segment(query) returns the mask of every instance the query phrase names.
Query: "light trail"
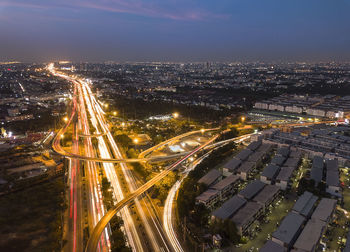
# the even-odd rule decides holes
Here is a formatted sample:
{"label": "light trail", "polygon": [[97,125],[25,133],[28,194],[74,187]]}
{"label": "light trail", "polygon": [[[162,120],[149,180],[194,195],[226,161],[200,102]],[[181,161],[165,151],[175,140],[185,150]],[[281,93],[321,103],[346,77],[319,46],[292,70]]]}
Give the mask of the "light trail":
{"label": "light trail", "polygon": [[[213,149],[193,162],[192,166],[188,166],[183,173],[185,175],[181,179],[176,182],[169,191],[164,207],[163,214],[163,226],[166,234],[168,238],[176,252],[182,252],[184,251],[176,235],[175,229],[173,223],[173,205],[176,194],[180,187],[183,181],[187,176],[191,170],[195,169],[195,167],[203,161],[214,149]],[[251,133],[246,135],[242,136],[235,140],[236,144],[246,140],[251,137]],[[225,140],[215,144],[215,148],[219,147],[223,144],[230,142],[231,141]]]}
{"label": "light trail", "polygon": [[[111,158],[111,157],[106,144],[102,136],[106,133],[100,133],[98,126],[98,122],[96,119],[96,114],[93,108],[91,101],[91,94],[88,93],[87,83],[80,81],[83,90],[85,101],[87,105],[91,120],[97,134],[101,134],[101,136],[97,137],[98,141],[98,147],[100,154],[102,158]],[[138,235],[135,225],[131,216],[128,208],[125,208],[120,212],[124,222],[124,226],[128,241],[130,245],[134,251],[143,251],[143,247]],[[115,197],[118,201],[122,200],[124,196],[113,164],[109,163],[103,163],[103,165],[107,179],[111,182],[113,189],[113,193]],[[103,127],[104,125],[100,123],[100,127],[104,129]]]}
{"label": "light trail", "polygon": [[[105,119],[101,113],[102,110],[99,103],[95,102],[94,106],[93,106],[96,110],[96,114],[100,125],[107,136],[113,152],[116,157],[122,159],[123,157],[116,143],[115,142],[113,137],[106,125]],[[154,233],[147,218],[141,205],[138,199],[135,199],[135,204],[139,214],[144,224],[147,234],[151,241],[154,251],[161,251],[161,248],[158,243]],[[130,191],[134,191],[138,188],[133,174],[130,169],[128,169],[125,163],[120,163],[121,168],[124,176],[126,180]],[[167,251],[170,251],[161,231],[159,229],[156,223],[152,214],[150,214],[151,219],[155,226],[164,246]],[[147,208],[147,204],[144,199],[143,200],[146,206]],[[87,89],[89,92],[88,88]]]}

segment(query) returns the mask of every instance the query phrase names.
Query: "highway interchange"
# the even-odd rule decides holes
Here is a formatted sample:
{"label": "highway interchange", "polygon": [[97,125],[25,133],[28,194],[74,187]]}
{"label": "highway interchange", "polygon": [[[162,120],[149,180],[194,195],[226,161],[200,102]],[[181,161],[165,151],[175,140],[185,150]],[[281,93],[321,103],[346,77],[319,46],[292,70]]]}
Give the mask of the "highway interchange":
{"label": "highway interchange", "polygon": [[[133,251],[184,251],[178,240],[173,227],[172,204],[175,194],[183,178],[178,181],[170,191],[166,201],[163,216],[158,216],[151,201],[147,195],[147,190],[166,176],[189,158],[206,148],[206,151],[231,141],[243,141],[251,136],[247,135],[214,144],[220,134],[215,133],[208,141],[191,151],[159,158],[151,155],[153,151],[173,141],[198,132],[190,132],[176,137],[151,148],[140,154],[139,158],[131,159],[125,158],[110,132],[104,111],[91,90],[89,81],[62,73],[55,70],[53,64],[49,64],[48,70],[54,75],[65,79],[73,84],[74,93],[72,97],[71,113],[65,126],[61,128],[54,138],[52,147],[56,152],[69,159],[69,182],[70,186],[69,199],[69,218],[66,238],[69,242],[64,251],[83,251],[83,242],[84,215],[81,210],[83,202],[81,189],[83,185],[80,170],[80,163],[84,163],[88,202],[87,213],[88,227],[93,228],[85,250],[89,251],[109,251],[111,246],[109,239],[110,233],[109,222],[115,214],[121,216],[124,223],[123,228],[128,244]],[[179,159],[144,184],[140,184],[127,164],[131,162],[166,161]],[[104,207],[99,176],[99,169],[102,169],[111,185],[115,201],[114,207],[108,211]],[[61,141],[69,129],[73,130],[71,152],[61,145]],[[217,132],[217,129],[207,129],[200,132],[212,131]],[[97,144],[93,144],[92,138],[97,139]],[[128,207],[133,202],[132,208]],[[184,173],[188,173],[189,167]]]}

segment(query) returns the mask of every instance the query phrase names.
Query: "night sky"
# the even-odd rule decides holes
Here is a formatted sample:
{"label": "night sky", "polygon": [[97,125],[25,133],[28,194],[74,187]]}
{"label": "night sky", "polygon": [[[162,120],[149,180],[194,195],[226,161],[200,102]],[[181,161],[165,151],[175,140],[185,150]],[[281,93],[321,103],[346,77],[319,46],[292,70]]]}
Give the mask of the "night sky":
{"label": "night sky", "polygon": [[0,61],[10,60],[29,61],[71,60],[76,61],[186,61],[292,61],[296,60],[315,61],[350,61],[350,0],[169,0],[0,0]]}

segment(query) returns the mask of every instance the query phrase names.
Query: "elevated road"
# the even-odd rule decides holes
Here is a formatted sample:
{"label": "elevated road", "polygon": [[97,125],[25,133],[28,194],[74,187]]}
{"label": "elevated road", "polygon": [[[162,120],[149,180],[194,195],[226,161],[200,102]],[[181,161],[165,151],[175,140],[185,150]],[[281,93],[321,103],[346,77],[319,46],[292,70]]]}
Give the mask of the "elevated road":
{"label": "elevated road", "polygon": [[86,252],[96,252],[97,246],[100,239],[101,234],[110,221],[116,213],[120,211],[123,207],[129,204],[135,200],[139,196],[145,192],[155,184],[161,180],[169,174],[173,170],[179,165],[185,161],[185,160],[216,140],[220,136],[217,135],[211,139],[204,144],[194,150],[178,161],[171,165],[166,169],[141,186],[136,190],[125,197],[122,201],[118,202],[115,206],[104,215],[99,222],[95,227],[91,235],[86,248]]}

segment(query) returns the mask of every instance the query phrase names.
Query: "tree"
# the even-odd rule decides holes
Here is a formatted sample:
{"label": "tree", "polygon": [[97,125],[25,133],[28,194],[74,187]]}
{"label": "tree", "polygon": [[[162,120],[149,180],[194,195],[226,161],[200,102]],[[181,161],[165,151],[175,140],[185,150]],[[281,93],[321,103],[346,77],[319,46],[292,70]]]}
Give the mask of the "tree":
{"label": "tree", "polygon": [[119,134],[121,135],[116,135],[116,138],[117,142],[121,144],[124,148],[128,148],[132,143],[132,140],[125,134]]}

